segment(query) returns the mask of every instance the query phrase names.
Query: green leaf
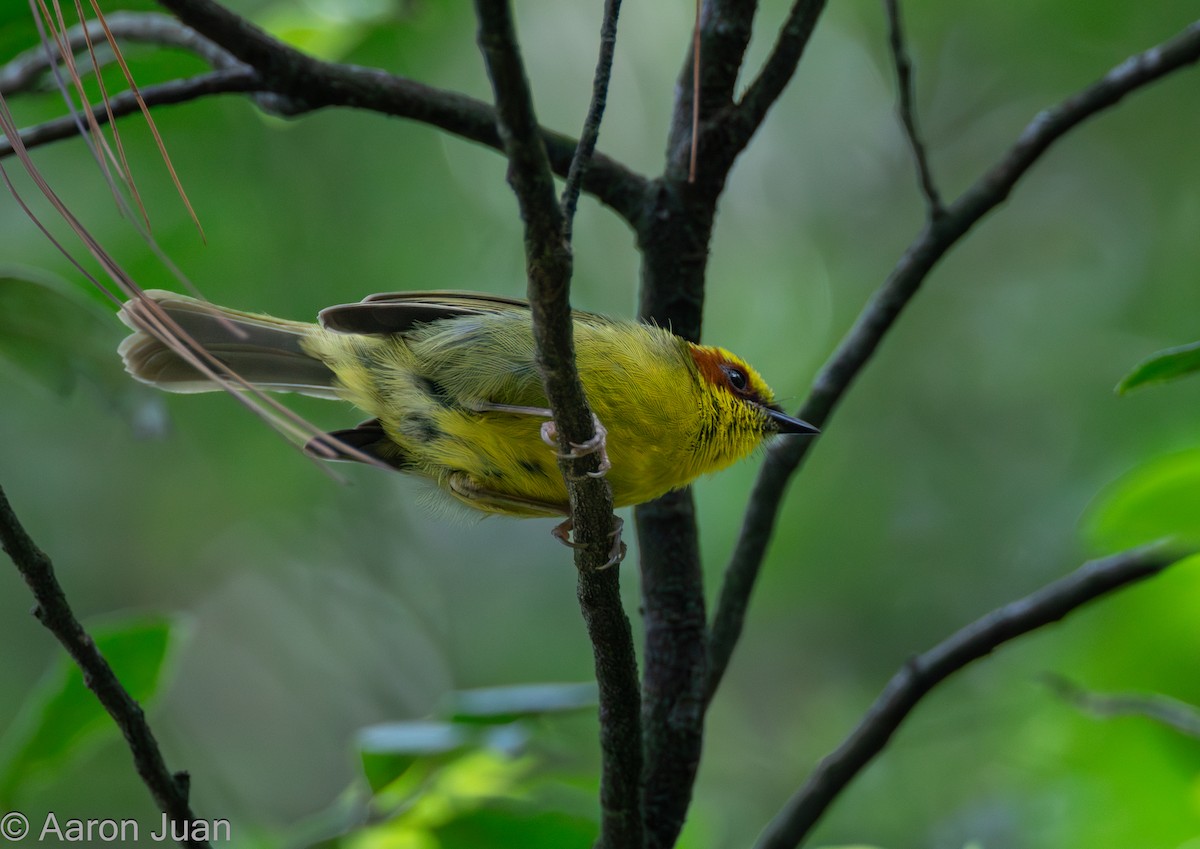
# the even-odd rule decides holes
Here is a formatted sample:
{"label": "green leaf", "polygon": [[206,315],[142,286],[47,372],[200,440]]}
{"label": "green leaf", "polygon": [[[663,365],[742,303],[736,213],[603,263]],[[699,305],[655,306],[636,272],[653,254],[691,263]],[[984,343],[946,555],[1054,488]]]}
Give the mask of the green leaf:
{"label": "green leaf", "polygon": [[103,402],[126,421],[140,436],[161,437],[167,426],[166,406],[161,394],[132,380],[125,372],[116,351],[119,325],[113,316],[69,284],[44,272],[0,266],[0,369],[9,366],[58,395],[68,395],[82,380],[94,386]]}
{"label": "green leaf", "polygon": [[73,293],[69,285],[45,273],[6,268],[0,270],[0,356],[44,386],[61,395],[69,394],[81,374],[97,375],[109,365],[115,373],[114,333],[109,318],[92,304]]}
{"label": "green leaf", "polygon": [[1131,471],[1113,484],[1097,498],[1085,520],[1085,532],[1089,539],[1102,550],[1120,550],[1166,537],[1178,537],[1183,541],[1200,542],[1200,450],[1193,449],[1153,460]]}
{"label": "green leaf", "polygon": [[[80,669],[64,653],[26,700],[18,717],[0,740],[0,805],[12,799],[14,792],[32,779],[49,777],[85,748],[119,733],[116,725],[86,686]],[[130,695],[141,704],[149,700],[158,692],[173,641],[174,625],[169,619],[158,617],[140,617],[95,630],[92,635],[96,645]]]}
{"label": "green leaf", "polygon": [[507,724],[523,718],[594,708],[599,700],[595,683],[557,683],[511,686],[457,691],[450,696],[447,710],[453,721],[471,724]]}
{"label": "green leaf", "polygon": [[1123,394],[1136,387],[1152,383],[1164,382],[1188,375],[1200,370],[1200,341],[1190,344],[1164,350],[1156,353],[1136,366],[1134,370],[1121,381],[1115,389],[1119,394]]}

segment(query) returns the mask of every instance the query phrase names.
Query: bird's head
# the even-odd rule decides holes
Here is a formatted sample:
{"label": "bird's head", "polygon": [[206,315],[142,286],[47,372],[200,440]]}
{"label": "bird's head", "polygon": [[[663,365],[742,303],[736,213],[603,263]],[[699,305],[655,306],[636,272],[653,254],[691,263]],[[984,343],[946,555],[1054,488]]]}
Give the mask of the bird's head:
{"label": "bird's head", "polygon": [[692,344],[689,349],[698,372],[703,395],[710,400],[713,413],[713,438],[730,440],[736,443],[752,442],[731,447],[735,453],[746,454],[764,437],[777,434],[816,434],[820,430],[809,423],[786,414],[775,401],[773,392],[753,367],[737,356],[722,348]]}

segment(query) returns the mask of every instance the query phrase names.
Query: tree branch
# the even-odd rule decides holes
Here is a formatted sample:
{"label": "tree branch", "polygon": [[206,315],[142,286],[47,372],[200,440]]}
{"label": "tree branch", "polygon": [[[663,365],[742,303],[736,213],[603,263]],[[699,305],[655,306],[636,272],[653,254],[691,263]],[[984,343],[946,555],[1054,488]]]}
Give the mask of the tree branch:
{"label": "tree branch", "polygon": [[[82,671],[85,684],[89,687],[123,733],[142,781],[149,789],[159,807],[175,822],[181,824],[195,819],[187,800],[187,773],[171,773],[166,766],[142,709],[123,687],[111,668],[76,618],[55,575],[51,561],[36,545],[23,528],[12,509],[4,490],[0,486],[0,544],[16,566],[38,602],[33,614],[59,641]],[[188,840],[181,845],[209,849],[206,841]]]}
{"label": "tree branch", "polygon": [[617,23],[620,10],[621,0],[606,0],[600,35],[600,50],[594,75],[592,95],[578,145],[569,167],[562,195],[561,205],[564,221],[563,236],[568,245],[572,242],[573,221],[583,177],[590,165],[594,153],[605,108],[615,48]]}
{"label": "tree branch", "polygon": [[894,675],[853,732],[820,765],[763,832],[756,844],[757,849],[789,849],[800,845],[823,814],[854,777],[885,747],[895,732],[920,700],[946,678],[1015,638],[1062,619],[1072,611],[1104,595],[1160,573],[1186,555],[1158,543],[1087,563],[1071,574],[1026,597],[998,609],[962,629],[922,655],[916,656]]}
{"label": "tree branch", "polygon": [[905,44],[899,7],[899,0],[883,0],[889,25],[889,44],[896,73],[898,96],[897,111],[913,156],[919,184],[927,204],[929,218],[934,219],[944,214],[943,204],[929,165],[925,146],[918,130],[913,90],[912,67]]}
{"label": "tree branch", "polygon": [[[261,81],[256,72],[246,66],[240,66],[209,72],[192,77],[153,85],[140,89],[143,100],[150,107],[183,103],[216,94],[231,93],[251,93],[261,90]],[[79,136],[78,124],[73,116],[68,115],[20,131],[25,148],[32,148],[55,141]],[[108,110],[102,103],[90,106],[93,115],[99,125],[108,124],[110,108],[114,117],[123,117],[130,114],[140,114],[140,107],[133,92],[126,90],[110,97]],[[13,154],[13,145],[9,139],[0,137],[0,160]]]}
{"label": "tree branch", "polygon": [[[320,61],[276,40],[262,30],[212,0],[158,0],[184,23],[259,72],[266,88],[280,98],[273,108],[282,114],[295,115],[328,106],[359,108],[422,122],[497,150],[503,150],[493,107],[468,96],[439,89],[375,69]],[[641,217],[649,182],[625,166],[601,154],[594,155],[583,181],[583,188],[635,226]],[[578,141],[558,133],[538,128],[555,174],[567,175]]]}
{"label": "tree branch", "polygon": [[[700,101],[698,115],[700,121],[731,106],[735,86],[752,32],[752,26],[757,7],[757,0],[704,0],[699,8],[699,59],[695,53],[694,44],[690,45],[677,81],[675,102],[668,135],[665,178],[679,180],[688,178],[691,155],[694,110],[693,77],[698,61]],[[718,174],[722,184],[727,167],[718,162],[699,161],[696,168],[710,177]]]}
{"label": "tree branch", "polygon": [[645,636],[642,719],[644,731],[645,771],[644,812],[647,848],[666,849],[675,844],[690,806],[703,743],[704,691],[708,666],[705,601],[694,503],[690,489],[676,492],[637,508],[637,526],[642,569],[642,605]]}
{"label": "tree branch", "polygon": [[1107,718],[1119,716],[1143,716],[1191,737],[1200,738],[1200,707],[1157,693],[1100,693],[1087,690],[1062,676],[1050,674],[1043,677],[1047,684],[1058,696],[1080,710],[1100,718]]}
{"label": "tree branch", "polygon": [[[155,13],[116,12],[105,16],[109,31],[117,40],[178,47],[197,54],[215,69],[231,68],[240,64],[227,52],[170,16]],[[0,95],[7,96],[33,88],[37,82],[50,68],[47,46],[39,45],[19,55],[0,68]],[[77,53],[87,50],[89,44],[104,44],[107,34],[100,20],[90,20],[84,25],[76,25],[67,30],[66,40],[71,50]],[[57,57],[57,42],[52,41],[47,45],[50,52]]]}
{"label": "tree branch", "polygon": [[[163,38],[163,42],[189,48],[204,57],[231,56],[256,70],[259,83],[251,89],[217,86],[211,89],[183,81],[162,84],[162,103],[179,103],[226,91],[256,91],[261,108],[289,118],[325,107],[357,108],[420,122],[499,151],[504,148],[496,131],[496,113],[490,105],[464,95],[439,89],[379,70],[316,60],[284,44],[210,0],[160,0],[163,6],[175,12],[184,23]],[[581,187],[637,228],[643,216],[650,181],[602,153],[593,154]],[[554,173],[566,177],[578,143],[568,136],[546,129],[540,130]],[[65,123],[53,121],[34,129],[26,146],[30,148],[71,136]],[[17,81],[29,72],[29,61],[23,58],[11,72]],[[0,141],[0,158],[11,155],[11,146]],[[91,108],[104,124],[103,106]],[[202,75],[191,79],[229,79]],[[185,32],[197,32],[195,39],[181,35]]]}
{"label": "tree branch", "polygon": [[[815,379],[813,389],[798,415],[822,429],[834,410],[937,262],[978,222],[1006,199],[1020,179],[1052,144],[1081,123],[1132,93],[1171,73],[1200,61],[1200,21],[1173,39],[1127,59],[1094,84],[1036,116],[1005,155],[946,210],[945,215],[929,222],[899,261]],[[736,546],[727,568],[712,629],[709,699],[718,687],[743,627],[746,608],[776,521],[783,494],[815,440],[778,440],[771,446],[754,487]]]}
{"label": "tree branch", "polygon": [[749,86],[736,106],[722,114],[712,129],[713,135],[719,139],[729,166],[740,152],[745,148],[792,77],[815,28],[816,23],[826,4],[826,0],[795,0],[772,50],[756,78]]}
{"label": "tree branch", "polygon": [[[644,811],[648,847],[671,847],[678,837],[689,808],[702,749],[705,685],[708,676],[707,623],[695,508],[690,488],[636,507],[641,567],[645,639],[642,711],[646,759]],[[690,179],[694,109],[702,122],[730,108],[757,6],[756,0],[705,0],[699,11],[699,57],[690,48],[677,83],[663,175],[654,185],[653,211],[637,234],[643,255],[639,316],[692,341],[700,340],[707,259],[717,201],[733,159],[710,146],[701,124],[695,180]],[[699,104],[693,97],[693,75],[699,62]]]}
{"label": "tree branch", "polygon": [[[640,698],[631,628],[621,603],[618,564],[607,568],[617,523],[613,513],[611,488],[600,475],[600,456],[597,452],[576,454],[571,448],[604,436],[588,406],[575,364],[572,317],[568,298],[573,258],[565,235],[566,223],[554,193],[554,183],[535,112],[507,0],[475,0],[479,25],[478,40],[495,94],[497,125],[509,163],[509,180],[517,197],[525,227],[525,252],[537,360],[558,433],[561,454],[560,465],[567,485],[576,544],[575,560],[578,571],[578,597],[592,643],[599,686],[602,754],[600,846],[606,849],[640,849],[642,843]],[[595,98],[588,114],[599,116]],[[599,101],[603,101],[603,86],[598,82]],[[577,171],[587,164],[580,161],[571,167]],[[582,144],[576,158],[587,155]]]}

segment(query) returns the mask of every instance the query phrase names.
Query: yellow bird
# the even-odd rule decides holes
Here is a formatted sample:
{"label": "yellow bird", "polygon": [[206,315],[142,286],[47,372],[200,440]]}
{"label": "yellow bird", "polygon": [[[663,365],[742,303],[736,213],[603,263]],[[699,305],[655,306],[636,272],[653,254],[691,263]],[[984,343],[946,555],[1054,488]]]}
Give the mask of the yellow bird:
{"label": "yellow bird", "polygon": [[[480,511],[518,516],[564,516],[569,501],[554,451],[546,445],[550,413],[536,365],[530,313],[525,301],[475,293],[419,292],[373,295],[359,303],[330,307],[320,312],[318,325],[228,309],[163,290],[145,293],[192,338],[249,383],[270,391],[299,393],[349,401],[372,417],[355,428],[333,432],[341,459],[372,459],[428,480],[457,501]],[[692,344],[662,328],[575,311],[574,334],[578,372],[590,404],[603,428],[599,446],[617,507],[645,502],[741,459],[774,434],[814,434],[818,429],[783,412],[757,371],[723,348]],[[128,371],[137,379],[171,392],[205,392],[221,388],[161,341],[140,329],[142,307],[130,300],[120,318],[135,331],[118,348]]]}

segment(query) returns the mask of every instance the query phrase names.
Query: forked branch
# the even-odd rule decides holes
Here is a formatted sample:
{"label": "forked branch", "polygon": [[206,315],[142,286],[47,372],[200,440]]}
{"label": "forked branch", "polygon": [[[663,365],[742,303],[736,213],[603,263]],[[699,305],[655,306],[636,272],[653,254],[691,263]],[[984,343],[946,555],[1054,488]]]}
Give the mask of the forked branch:
{"label": "forked branch", "polygon": [[[417,121],[497,150],[503,150],[493,107],[472,97],[433,87],[377,69],[321,61],[281,43],[248,21],[210,0],[160,0],[162,6],[179,17],[178,33],[164,37],[164,43],[187,47],[202,56],[230,56],[256,73],[252,89],[241,88],[250,78],[219,73],[235,66],[224,66],[215,74],[162,84],[157,103],[180,103],[227,91],[252,91],[261,96],[260,105],[277,114],[292,117],[326,107],[356,108]],[[643,216],[649,180],[601,153],[594,153],[582,181],[582,190],[597,198],[635,227]],[[555,174],[566,178],[578,144],[574,138],[543,128],[538,129]],[[71,136],[66,123],[55,121],[29,130],[29,148]],[[30,73],[28,58],[18,57],[21,61],[9,71],[16,77]],[[92,107],[100,124],[108,120],[103,106]],[[0,142],[0,159],[12,153],[11,146]],[[128,114],[123,102],[120,114]]]}
{"label": "forked branch", "polygon": [[[142,709],[123,686],[71,609],[48,556],[35,544],[17,518],[2,488],[0,488],[0,544],[16,566],[38,602],[33,614],[56,637],[83,672],[84,681],[124,734],[139,774],[160,808],[173,821],[181,824],[196,819],[188,804],[188,781],[186,773],[171,773],[165,763]],[[183,844],[198,849],[208,849],[208,842],[190,839]]]}
{"label": "forked branch", "polygon": [[[1119,102],[1122,98],[1200,60],[1200,21],[1173,39],[1127,59],[1094,84],[1037,115],[1005,155],[939,217],[928,222],[860,314],[856,322],[815,378],[813,388],[798,416],[822,428],[935,265],[971,228],[1006,199],[1019,181],[1052,144],[1091,117]],[[815,440],[778,440],[770,449],[754,486],[738,540],[726,572],[712,627],[709,699],[717,689],[742,630],[745,614],[787,487]]]}

